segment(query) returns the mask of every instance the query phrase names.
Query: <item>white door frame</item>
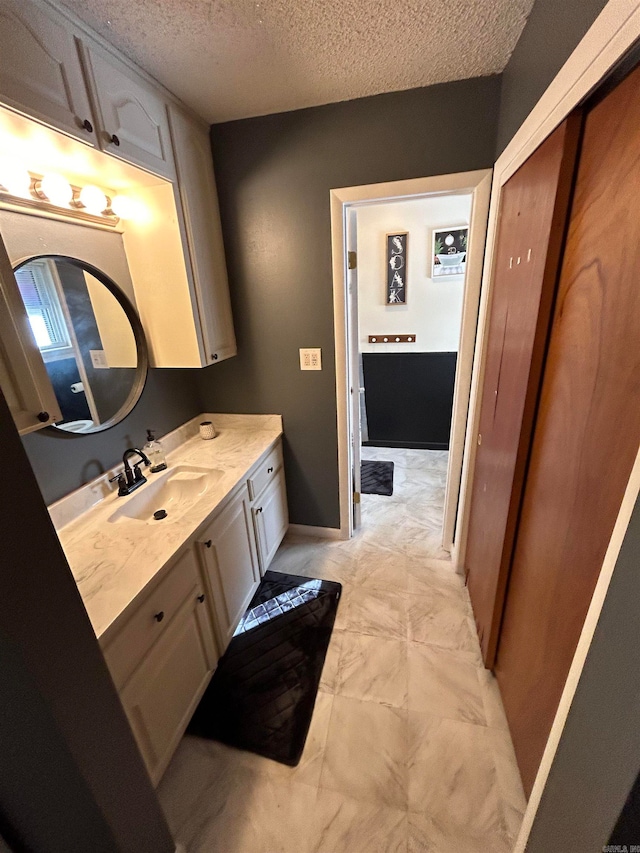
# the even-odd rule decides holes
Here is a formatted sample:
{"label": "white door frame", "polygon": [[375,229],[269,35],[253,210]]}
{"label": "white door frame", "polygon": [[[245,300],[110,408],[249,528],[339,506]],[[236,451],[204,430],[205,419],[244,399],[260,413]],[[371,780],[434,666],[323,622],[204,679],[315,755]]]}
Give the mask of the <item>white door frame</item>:
{"label": "white door frame", "polygon": [[349,335],[346,257],[347,239],[347,212],[352,205],[397,201],[420,196],[470,193],[472,198],[466,278],[455,385],[445,512],[445,547],[451,549],[458,501],[458,485],[461,481],[464,441],[476,334],[482,267],[486,234],[492,170],[486,169],[476,171],[330,190],[332,243],[337,410],[340,517],[340,538],[349,539],[353,533],[352,453],[351,448],[352,421],[349,358],[354,346],[358,347],[357,333]]}

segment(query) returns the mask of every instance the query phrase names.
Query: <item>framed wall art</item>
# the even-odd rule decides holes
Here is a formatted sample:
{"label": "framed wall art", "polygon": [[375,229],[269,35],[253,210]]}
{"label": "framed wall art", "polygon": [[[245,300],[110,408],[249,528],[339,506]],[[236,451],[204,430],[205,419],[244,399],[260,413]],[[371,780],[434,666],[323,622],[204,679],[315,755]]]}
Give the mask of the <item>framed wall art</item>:
{"label": "framed wall art", "polygon": [[386,305],[401,305],[407,303],[407,262],[408,232],[386,234]]}
{"label": "framed wall art", "polygon": [[433,240],[431,270],[431,275],[433,279],[445,277],[464,276],[466,267],[466,259],[468,235],[468,226],[458,226],[450,228],[433,230]]}

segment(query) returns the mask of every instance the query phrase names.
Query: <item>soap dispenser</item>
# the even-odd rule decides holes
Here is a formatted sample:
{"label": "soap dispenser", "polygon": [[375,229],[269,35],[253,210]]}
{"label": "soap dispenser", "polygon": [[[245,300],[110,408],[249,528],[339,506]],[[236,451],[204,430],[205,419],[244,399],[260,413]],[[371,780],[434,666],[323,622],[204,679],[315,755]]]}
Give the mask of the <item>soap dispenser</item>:
{"label": "soap dispenser", "polygon": [[151,462],[151,472],[155,473],[167,469],[167,464],[163,446],[160,441],[155,439],[154,431],[147,429],[147,442],[144,446],[143,450]]}

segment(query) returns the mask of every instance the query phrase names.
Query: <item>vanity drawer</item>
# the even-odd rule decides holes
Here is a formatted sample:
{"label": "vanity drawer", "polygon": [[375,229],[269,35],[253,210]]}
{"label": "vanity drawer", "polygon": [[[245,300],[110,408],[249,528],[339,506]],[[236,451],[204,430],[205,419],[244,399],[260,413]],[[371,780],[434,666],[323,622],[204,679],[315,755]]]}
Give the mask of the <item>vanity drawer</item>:
{"label": "vanity drawer", "polygon": [[282,444],[278,441],[278,445],[272,450],[264,461],[260,465],[254,474],[248,478],[248,486],[251,500],[255,500],[269,483],[276,477],[278,472],[283,466]]}
{"label": "vanity drawer", "polygon": [[153,644],[162,636],[185,601],[192,597],[197,598],[203,594],[199,565],[193,551],[188,549],[177,559],[161,582],[139,605],[111,642],[102,650],[114,682],[119,689],[124,684],[142,660]]}

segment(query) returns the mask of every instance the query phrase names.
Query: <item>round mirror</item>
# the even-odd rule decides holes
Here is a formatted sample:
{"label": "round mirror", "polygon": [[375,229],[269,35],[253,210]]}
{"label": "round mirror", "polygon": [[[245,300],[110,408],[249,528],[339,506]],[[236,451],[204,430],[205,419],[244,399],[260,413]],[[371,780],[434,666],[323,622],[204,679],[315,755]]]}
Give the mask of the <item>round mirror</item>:
{"label": "round mirror", "polygon": [[135,309],[119,287],[105,274],[88,263],[67,256],[43,255],[30,258],[14,267],[14,272],[34,336],[42,355],[63,416],[55,427],[70,433],[92,433],[107,429],[122,420],[134,407],[141,395],[147,375],[148,357],[144,333]]}

